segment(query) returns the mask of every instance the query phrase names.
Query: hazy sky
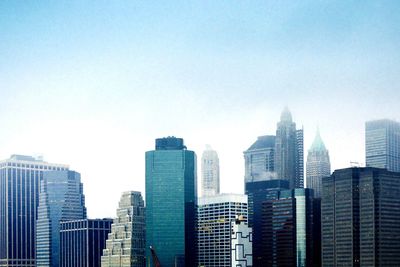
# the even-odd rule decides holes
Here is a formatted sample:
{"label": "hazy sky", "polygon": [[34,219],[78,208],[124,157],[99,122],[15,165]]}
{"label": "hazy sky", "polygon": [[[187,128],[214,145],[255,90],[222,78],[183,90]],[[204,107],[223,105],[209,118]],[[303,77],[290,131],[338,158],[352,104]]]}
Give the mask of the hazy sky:
{"label": "hazy sky", "polygon": [[154,148],[154,139],[170,135],[184,138],[188,148],[195,151],[200,159],[205,144],[209,144],[219,153],[221,168],[221,191],[226,192],[243,192],[244,161],[242,153],[261,135],[274,134],[281,111],[285,105],[289,107],[298,126],[305,129],[305,151],[310,147],[318,124],[323,139],[330,152],[333,169],[348,167],[350,161],[364,162],[364,124],[366,120],[381,118],[400,119],[400,1],[394,1],[120,1],[20,1],[2,0],[0,6],[0,157],[6,159],[12,154],[43,155],[46,161],[69,164],[72,169],[81,172],[89,217],[113,217],[122,191],[131,190],[144,191],[144,152]]}

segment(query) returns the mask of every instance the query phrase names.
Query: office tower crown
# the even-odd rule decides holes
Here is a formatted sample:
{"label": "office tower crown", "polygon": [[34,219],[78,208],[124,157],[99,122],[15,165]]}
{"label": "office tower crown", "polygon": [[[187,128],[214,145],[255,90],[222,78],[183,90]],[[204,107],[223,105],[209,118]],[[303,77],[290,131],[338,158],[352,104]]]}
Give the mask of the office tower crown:
{"label": "office tower crown", "polygon": [[323,151],[327,151],[326,147],[320,135],[320,132],[318,128],[317,131],[317,132],[313,142],[311,146],[309,151],[312,152]]}
{"label": "office tower crown", "polygon": [[155,146],[156,150],[182,150],[186,149],[186,146],[184,146],[184,140],[181,138],[177,138],[173,136],[169,136],[169,137],[160,138],[156,139],[156,141]]}
{"label": "office tower crown", "polygon": [[287,106],[286,106],[282,112],[281,114],[280,121],[283,122],[292,122],[292,115],[290,111]]}

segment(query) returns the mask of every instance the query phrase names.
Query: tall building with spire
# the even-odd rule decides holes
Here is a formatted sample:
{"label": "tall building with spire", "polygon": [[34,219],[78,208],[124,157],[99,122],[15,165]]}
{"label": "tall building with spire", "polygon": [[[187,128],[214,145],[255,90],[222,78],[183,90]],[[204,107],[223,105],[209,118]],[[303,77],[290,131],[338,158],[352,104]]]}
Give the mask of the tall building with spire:
{"label": "tall building with spire", "polygon": [[303,129],[296,130],[296,123],[292,121],[292,116],[288,108],[286,106],[281,114],[281,118],[277,125],[275,144],[275,169],[278,179],[288,180],[290,188],[304,188],[304,171],[303,164],[304,166],[303,151]]}
{"label": "tall building with spire", "polygon": [[145,267],[145,210],[143,198],[140,192],[133,191],[129,191],[122,194],[117,211],[117,218],[115,218],[111,227],[111,233],[108,234],[108,238],[106,242],[106,247],[103,251],[103,255],[101,258],[101,267]]}
{"label": "tall building with spire", "polygon": [[65,221],[82,219],[86,219],[85,197],[84,197],[80,174],[74,171],[54,171],[44,172],[42,181],[40,183],[40,188],[38,214],[36,236],[36,267],[42,267],[51,266],[56,267],[60,266],[59,257],[60,259],[60,222]]}
{"label": "tall building with spire", "polygon": [[314,140],[311,147],[308,151],[307,161],[306,166],[306,176],[307,188],[311,188],[314,189],[314,195],[317,199],[321,196],[322,186],[322,177],[329,177],[331,173],[329,153],[324,144],[320,135],[319,129],[318,129]]}
{"label": "tall building with spire", "polygon": [[216,151],[211,149],[211,148],[208,144],[205,150],[202,155],[201,162],[201,175],[202,173],[201,182],[202,196],[211,196],[216,195],[220,193],[220,177],[219,160],[218,155]]}

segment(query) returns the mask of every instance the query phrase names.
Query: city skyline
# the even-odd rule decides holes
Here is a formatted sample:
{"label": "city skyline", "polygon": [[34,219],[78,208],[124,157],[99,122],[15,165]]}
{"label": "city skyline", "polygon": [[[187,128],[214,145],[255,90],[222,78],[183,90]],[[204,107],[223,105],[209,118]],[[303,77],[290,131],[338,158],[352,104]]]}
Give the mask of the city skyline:
{"label": "city skyline", "polygon": [[[109,217],[114,215],[121,192],[129,190],[145,191],[144,153],[152,147],[154,138],[172,135],[184,138],[187,145],[200,156],[205,144],[209,144],[219,153],[221,192],[243,193],[244,166],[243,153],[258,136],[275,134],[276,123],[284,106],[288,106],[298,127],[304,126],[304,150],[310,148],[318,124],[330,155],[332,170],[349,167],[352,160],[365,165],[364,130],[366,121],[385,118],[400,121],[400,83],[399,22],[400,5],[397,1],[383,3],[372,1],[355,2],[333,1],[325,4],[312,1],[293,1],[289,4],[258,1],[247,3],[209,2],[179,3],[172,1],[155,5],[150,3],[127,3],[33,2],[1,1],[0,6],[0,98],[0,121],[2,128],[0,143],[0,159],[6,159],[13,154],[32,155],[43,154],[45,161],[66,163],[82,174],[89,217]],[[108,181],[111,177],[114,182],[111,188]],[[111,199],[101,198],[107,194]]]}

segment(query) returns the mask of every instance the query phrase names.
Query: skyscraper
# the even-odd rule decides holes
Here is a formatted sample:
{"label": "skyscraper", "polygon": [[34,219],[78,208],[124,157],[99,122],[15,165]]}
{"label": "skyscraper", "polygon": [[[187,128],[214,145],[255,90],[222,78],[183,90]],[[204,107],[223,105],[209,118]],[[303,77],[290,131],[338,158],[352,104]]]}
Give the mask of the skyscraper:
{"label": "skyscraper", "polygon": [[296,130],[296,124],[292,120],[292,115],[286,106],[281,115],[280,121],[277,125],[275,144],[275,169],[278,179],[284,179],[289,181],[289,185],[291,189],[296,188],[303,188],[304,186],[303,153],[303,129]]}
{"label": "skyscraper", "polygon": [[392,120],[382,119],[383,120],[367,121],[365,127],[365,138],[366,160],[366,166],[369,167],[384,168],[390,171],[400,172],[400,123]]}
{"label": "skyscraper", "polygon": [[323,178],[322,183],[321,213],[322,223],[322,266],[400,266],[400,197],[400,173],[392,172],[382,169],[366,167],[368,168],[350,168],[337,170],[329,177]]}
{"label": "skyscraper", "polygon": [[275,136],[267,135],[265,136],[261,136],[257,138],[256,142],[251,145],[244,153],[245,165],[245,182],[250,182],[270,180],[276,178],[275,167]]}
{"label": "skyscraper", "polygon": [[101,267],[145,267],[145,213],[144,202],[140,192],[132,191],[122,193],[117,212],[117,218],[114,219],[111,228],[111,233],[108,234],[108,238],[106,242],[106,247],[103,251],[103,255],[101,258]]}
{"label": "skyscraper", "polygon": [[214,195],[219,194],[220,190],[220,179],[219,160],[217,152],[214,150],[212,150],[210,146],[207,146],[205,151],[203,152],[201,160],[201,173],[202,175],[201,180],[202,196],[210,196]]}
{"label": "skyscraper", "polygon": [[0,266],[3,267],[7,266],[34,267],[36,263],[35,248],[35,239],[37,212],[37,208],[39,204],[39,195],[40,181],[43,177],[44,172],[52,170],[62,171],[69,170],[67,165],[47,163],[40,159],[36,159],[29,156],[13,155],[8,159],[0,162]]}
{"label": "skyscraper", "polygon": [[150,245],[154,248],[162,265],[165,266],[195,266],[196,254],[195,221],[197,198],[196,156],[194,152],[186,149],[181,138],[169,137],[165,138],[156,139],[156,150],[146,152],[146,257],[151,260]]}
{"label": "skyscraper", "polygon": [[246,222],[243,216],[238,216],[238,218],[231,223],[232,232],[231,241],[231,264],[230,266],[251,267],[253,266],[252,255],[252,231]]}
{"label": "skyscraper", "polygon": [[60,222],[69,220],[86,219],[86,213],[85,200],[83,192],[83,186],[80,178],[80,174],[75,171],[49,171],[43,173],[43,178],[40,184],[38,215],[36,235],[36,266],[49,266],[56,267],[60,266],[59,260],[60,254]]}
{"label": "skyscraper", "polygon": [[[198,243],[197,264],[192,266],[225,267],[230,267],[232,262],[231,255],[232,224],[239,215],[247,223],[247,196],[238,194],[219,194],[221,195],[210,196],[199,198],[198,205],[197,224],[198,234]],[[251,249],[251,247],[245,249]]]}
{"label": "skyscraper", "polygon": [[61,254],[60,259],[60,267],[101,267],[101,258],[102,252],[105,247],[108,234],[111,229],[112,219],[84,219],[82,220],[76,220],[61,222],[60,225],[60,250]]}
{"label": "skyscraper", "polygon": [[317,133],[311,147],[308,152],[306,167],[307,188],[312,188],[314,191],[314,195],[316,198],[320,198],[322,187],[322,178],[330,176],[330,164],[329,153],[324,144],[322,140],[318,129]]}

